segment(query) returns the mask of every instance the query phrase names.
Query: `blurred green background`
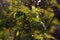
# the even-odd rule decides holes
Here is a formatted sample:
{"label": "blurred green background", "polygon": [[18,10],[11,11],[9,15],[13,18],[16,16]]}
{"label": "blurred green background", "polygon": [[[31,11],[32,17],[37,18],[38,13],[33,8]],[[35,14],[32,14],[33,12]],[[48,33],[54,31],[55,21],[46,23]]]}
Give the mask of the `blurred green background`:
{"label": "blurred green background", "polygon": [[[60,40],[59,37],[60,39],[60,20],[58,18],[60,18],[60,17],[57,18],[57,16],[54,16],[58,14],[58,17],[60,14],[59,15],[60,11],[60,6],[59,2],[60,4],[59,0],[2,0],[4,1],[0,0],[0,40]],[[56,7],[58,9],[52,9]]]}

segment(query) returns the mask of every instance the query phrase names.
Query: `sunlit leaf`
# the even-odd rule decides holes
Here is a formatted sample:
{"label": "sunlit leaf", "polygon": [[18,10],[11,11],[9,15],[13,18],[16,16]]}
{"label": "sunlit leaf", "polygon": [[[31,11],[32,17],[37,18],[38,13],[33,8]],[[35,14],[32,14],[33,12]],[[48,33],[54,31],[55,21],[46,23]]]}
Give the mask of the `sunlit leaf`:
{"label": "sunlit leaf", "polygon": [[19,31],[17,31],[16,36],[20,35],[19,34]]}

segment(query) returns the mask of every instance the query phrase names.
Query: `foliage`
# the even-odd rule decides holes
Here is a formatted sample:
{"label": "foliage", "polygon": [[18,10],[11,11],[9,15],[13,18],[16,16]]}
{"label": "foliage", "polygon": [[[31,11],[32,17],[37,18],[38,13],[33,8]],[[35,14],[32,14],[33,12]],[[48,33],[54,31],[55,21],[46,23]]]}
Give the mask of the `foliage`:
{"label": "foliage", "polygon": [[[24,2],[22,2],[22,0],[7,0],[9,6],[6,8],[4,9],[3,10],[0,16],[0,27],[2,27],[0,28],[1,29],[0,32],[2,32],[0,33],[0,39],[2,39],[3,40],[4,39],[4,40],[9,40],[8,38],[5,39],[3,36],[5,36],[5,34],[7,34],[8,33],[8,35],[6,35],[7,37],[11,37],[9,36],[9,32],[10,34],[13,34],[13,39],[10,39],[10,40],[51,40],[51,39],[54,39],[55,40],[55,37],[52,36],[50,33],[52,32],[50,30],[52,30],[51,28],[53,28],[52,26],[55,26],[56,25],[55,22],[52,19],[54,17],[54,12],[53,12],[53,9],[50,7],[50,4],[43,1],[44,2],[44,5],[41,6],[36,8],[36,6],[34,4],[31,4],[31,8],[33,8],[30,10],[28,6],[24,5]],[[54,4],[51,5],[56,5],[57,3],[55,3],[56,1],[55,2],[51,1],[52,3],[54,3]],[[10,30],[5,33],[4,33],[4,30]],[[51,28],[47,29],[47,26],[50,26]],[[32,1],[35,1],[35,0]],[[47,1],[50,2],[50,1]],[[52,23],[51,20],[52,20]],[[59,23],[58,24],[60,25]],[[42,7],[42,6],[44,6]],[[59,8],[59,6],[58,7]],[[45,3],[46,3],[46,4]],[[4,34],[4,35],[3,35]]]}

